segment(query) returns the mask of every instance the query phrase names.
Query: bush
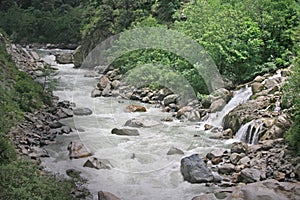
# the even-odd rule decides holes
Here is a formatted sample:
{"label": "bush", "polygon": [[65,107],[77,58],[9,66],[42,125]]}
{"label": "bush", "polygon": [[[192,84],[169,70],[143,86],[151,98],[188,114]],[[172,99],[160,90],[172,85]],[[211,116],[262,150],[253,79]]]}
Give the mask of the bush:
{"label": "bush", "polygon": [[293,68],[292,69],[292,74],[289,78],[288,83],[284,89],[285,90],[284,103],[287,107],[291,107],[292,109],[293,124],[286,136],[287,141],[294,147],[295,147],[299,155],[300,155],[300,107],[300,58],[298,57]]}
{"label": "bush", "polygon": [[27,162],[21,161],[17,161],[4,165],[0,165],[0,199],[13,200],[13,199],[32,200],[65,200],[72,199],[70,193],[71,189],[75,186],[71,181],[66,181],[59,177],[54,175],[41,175],[41,172],[36,165],[31,164]]}

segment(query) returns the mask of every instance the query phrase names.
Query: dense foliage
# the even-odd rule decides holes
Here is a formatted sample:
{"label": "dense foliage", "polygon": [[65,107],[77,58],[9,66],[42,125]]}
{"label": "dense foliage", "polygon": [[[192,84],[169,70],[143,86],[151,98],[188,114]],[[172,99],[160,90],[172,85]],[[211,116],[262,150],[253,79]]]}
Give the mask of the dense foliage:
{"label": "dense foliage", "polygon": [[[187,19],[183,21],[178,19],[175,24],[175,28],[187,34],[197,41],[210,53],[222,74],[231,80],[238,83],[247,81],[258,74],[273,70],[279,67],[287,66],[289,64],[295,42],[295,29],[298,25],[299,16],[297,12],[298,6],[297,2],[293,0],[278,0],[274,1],[268,0],[261,1],[255,0],[246,0],[242,1],[230,0],[228,1],[216,0],[210,1],[196,1],[187,5],[184,9],[184,13]],[[177,13],[178,18],[180,13]]]}
{"label": "dense foliage", "polygon": [[1,191],[0,195],[0,199],[7,199],[11,200],[15,199],[34,200],[44,200],[48,199],[55,200],[71,200],[70,191],[74,186],[72,182],[63,180],[61,177],[57,177],[53,175],[41,175],[41,172],[36,165],[31,164],[27,162],[21,161],[16,161],[8,164],[2,165],[0,163],[0,187]]}
{"label": "dense foliage", "polygon": [[291,145],[295,147],[299,155],[300,155],[300,142],[299,144],[300,138],[300,57],[298,57],[292,69],[292,74],[289,78],[288,84],[286,85],[285,90],[285,102],[286,106],[292,108],[292,115],[294,123],[293,124],[291,128],[288,132],[286,139]]}
{"label": "dense foliage", "polygon": [[73,43],[79,43],[80,39],[81,39],[80,30],[82,18],[82,7],[80,3],[82,1],[71,0],[67,1],[63,0],[34,0],[30,1],[8,0],[0,1],[0,26],[15,42],[22,43],[66,43],[64,44]]}
{"label": "dense foliage", "polygon": [[12,60],[10,55],[7,54],[4,41],[0,41],[0,116],[0,184],[0,199],[55,199],[72,199],[70,193],[71,189],[75,187],[75,186],[73,181],[66,181],[58,177],[50,175],[41,175],[41,172],[36,165],[18,159],[14,144],[12,144],[7,134],[10,129],[23,119],[24,112],[40,108],[48,99],[44,93],[42,87],[38,84],[26,73],[18,71]]}
{"label": "dense foliage", "polygon": [[[222,75],[236,84],[247,82],[257,75],[271,71],[290,65],[294,51],[294,47],[296,40],[296,34],[295,30],[298,25],[299,15],[297,12],[299,6],[297,2],[293,0],[275,1],[268,0],[260,1],[241,1],[231,0],[227,1],[215,0],[210,1],[195,1],[188,3],[181,2],[181,6],[174,6],[174,2],[163,8],[172,10],[176,7],[178,9],[173,16],[174,23],[169,19],[167,24],[164,17],[158,17],[152,10],[158,5],[164,5],[163,1],[158,1],[153,5],[148,17],[144,18],[136,18],[127,29],[132,29],[142,27],[158,27],[169,28],[176,30],[185,34],[203,46],[206,51],[210,54]],[[196,93],[207,93],[208,91],[201,77],[206,75],[199,74],[191,65],[183,59],[169,52],[166,52],[159,49],[146,50],[142,50],[127,53],[113,62],[113,66],[121,69],[126,72],[140,65],[151,63],[160,63],[177,71],[185,77],[193,87]],[[98,26],[101,26],[101,21],[98,21]],[[124,43],[121,34],[120,41]],[[135,42],[133,37],[131,42]]]}

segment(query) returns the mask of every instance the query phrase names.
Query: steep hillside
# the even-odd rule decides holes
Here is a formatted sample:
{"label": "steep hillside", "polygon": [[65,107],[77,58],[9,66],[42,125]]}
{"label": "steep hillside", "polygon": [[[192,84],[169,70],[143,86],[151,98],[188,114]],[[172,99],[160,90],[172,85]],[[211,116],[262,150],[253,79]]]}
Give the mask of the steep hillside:
{"label": "steep hillside", "polygon": [[[23,151],[28,151],[27,155],[31,154],[31,158],[35,157],[36,160],[29,160],[28,156],[24,159],[19,150],[19,154],[17,153],[15,143],[21,140],[23,144],[28,142],[30,138],[29,131],[25,136],[24,132],[31,123],[26,116],[32,112],[47,106],[51,97],[45,93],[41,85],[34,81],[32,77],[25,72],[19,71],[13,60],[17,61],[15,56],[21,57],[25,54],[17,54],[25,51],[10,44],[4,35],[0,33],[0,64],[1,68],[0,73],[0,149],[0,199],[74,199],[70,192],[75,186],[73,181],[67,181],[53,175],[49,175],[42,171],[38,165],[33,163],[39,163],[38,152],[32,152],[33,149],[39,150],[34,144],[31,144],[29,149],[23,149]],[[35,62],[31,60],[23,60],[24,63],[19,62],[18,66],[25,66],[29,64],[33,67]],[[7,53],[6,49],[12,49],[12,46],[16,51],[13,57]],[[15,131],[13,135],[9,133],[13,126]],[[31,121],[36,117],[31,114]]]}

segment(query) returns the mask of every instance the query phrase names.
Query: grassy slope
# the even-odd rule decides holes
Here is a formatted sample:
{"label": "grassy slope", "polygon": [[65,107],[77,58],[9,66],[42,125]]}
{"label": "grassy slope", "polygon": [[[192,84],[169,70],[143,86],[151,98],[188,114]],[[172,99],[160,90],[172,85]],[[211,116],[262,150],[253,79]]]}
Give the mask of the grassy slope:
{"label": "grassy slope", "polygon": [[42,106],[44,102],[43,92],[42,87],[35,82],[31,77],[23,72],[18,71],[10,56],[7,53],[5,47],[5,40],[0,36],[0,117],[0,189],[0,199],[23,199],[21,200],[30,199],[47,199],[51,200],[58,199],[72,199],[70,194],[71,188],[75,187],[73,182],[66,181],[52,175],[42,175],[37,166],[27,161],[19,159],[14,146],[8,137],[7,134],[10,128],[23,120],[24,111],[29,111]]}

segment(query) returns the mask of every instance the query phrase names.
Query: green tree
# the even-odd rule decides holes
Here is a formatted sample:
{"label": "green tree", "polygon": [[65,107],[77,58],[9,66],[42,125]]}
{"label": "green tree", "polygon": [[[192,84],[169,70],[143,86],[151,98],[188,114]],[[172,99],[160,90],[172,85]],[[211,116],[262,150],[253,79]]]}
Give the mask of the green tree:
{"label": "green tree", "polygon": [[287,107],[292,108],[293,125],[292,126],[288,132],[286,136],[287,141],[293,146],[294,146],[300,156],[300,142],[299,144],[300,138],[300,57],[298,56],[296,60],[292,69],[292,75],[289,77],[288,82],[285,88],[285,97],[284,95],[285,104]]}

